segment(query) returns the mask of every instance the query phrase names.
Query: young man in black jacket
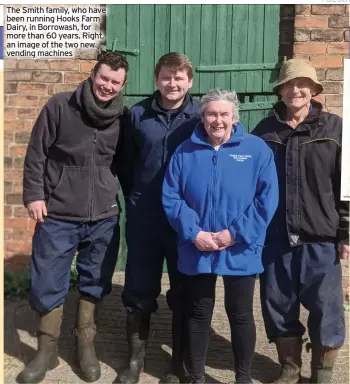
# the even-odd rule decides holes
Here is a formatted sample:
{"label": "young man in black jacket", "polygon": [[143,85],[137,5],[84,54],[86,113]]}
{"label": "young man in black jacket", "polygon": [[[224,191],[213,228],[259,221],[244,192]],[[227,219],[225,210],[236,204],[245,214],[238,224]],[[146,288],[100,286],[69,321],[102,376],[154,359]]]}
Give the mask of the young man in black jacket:
{"label": "young man in black jacket", "polygon": [[340,200],[342,125],[342,121],[340,117],[322,110],[322,105],[311,98],[322,92],[323,88],[316,75],[316,71],[308,61],[293,59],[283,63],[275,92],[281,95],[282,100],[274,106],[274,115],[265,119],[258,124],[253,133],[264,139],[274,152],[279,181],[280,196],[278,209],[268,229],[263,256],[264,271],[260,279],[261,302],[266,331],[270,341],[275,342],[282,368],[277,383],[296,383],[300,380],[302,341],[305,328],[299,320],[300,303],[309,311],[308,330],[311,343],[306,345],[312,349],[311,376],[310,383],[330,383],[332,371],[338,349],[343,345],[345,335],[342,290],[342,278],[340,258],[348,259],[350,250],[349,241],[349,203]]}
{"label": "young man in black jacket", "polygon": [[101,56],[88,78],[73,92],[65,92],[54,95],[43,108],[33,128],[24,164],[23,198],[30,217],[37,221],[34,235],[31,265],[31,282],[30,305],[39,315],[38,351],[35,357],[19,375],[18,381],[25,383],[38,382],[44,378],[47,370],[55,368],[58,364],[57,343],[60,332],[64,300],[69,288],[71,262],[77,251],[78,288],[81,294],[77,313],[76,328],[77,356],[83,379],[89,382],[97,381],[101,375],[99,362],[96,358],[93,341],[96,333],[96,322],[97,310],[103,297],[111,292],[111,282],[116,262],[119,243],[119,214],[117,198],[118,186],[115,176],[115,159],[124,108],[120,92],[125,85],[128,68],[128,62],[118,53],[108,53]]}
{"label": "young man in black jacket", "polygon": [[183,334],[183,322],[181,288],[181,277],[177,267],[177,253],[176,234],[169,224],[162,205],[161,194],[166,167],[177,146],[184,140],[190,137],[196,124],[200,120],[199,111],[199,103],[192,98],[188,92],[192,85],[193,77],[192,64],[185,55],[178,53],[168,53],[160,58],[155,68],[155,80],[158,90],[151,96],[133,106],[128,116],[128,123],[125,130],[125,158],[123,170],[124,176],[120,178],[126,200],[126,237],[128,249],[124,291],[122,296],[124,305],[127,310],[127,329],[129,348],[129,368],[118,378],[124,383],[137,383],[143,368],[149,331],[151,314],[158,309],[157,298],[161,291],[161,281],[164,259],[166,259],[171,289],[167,292],[167,302],[173,313],[172,330],[173,343],[172,364],[172,374],[167,375],[165,381],[175,382],[184,374],[182,370]]}

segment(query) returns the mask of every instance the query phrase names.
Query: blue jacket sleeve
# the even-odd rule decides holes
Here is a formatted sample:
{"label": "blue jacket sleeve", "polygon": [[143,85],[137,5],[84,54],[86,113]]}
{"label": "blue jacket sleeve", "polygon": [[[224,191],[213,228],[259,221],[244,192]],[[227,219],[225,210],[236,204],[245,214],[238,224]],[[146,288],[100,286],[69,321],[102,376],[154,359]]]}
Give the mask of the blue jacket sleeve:
{"label": "blue jacket sleeve", "polygon": [[197,213],[187,205],[182,192],[181,185],[181,168],[178,157],[178,153],[176,150],[170,161],[163,184],[162,203],[170,224],[174,230],[178,233],[179,238],[186,241],[194,241],[201,229],[199,226],[199,217]]}
{"label": "blue jacket sleeve", "polygon": [[276,169],[272,151],[269,148],[267,156],[265,155],[264,160],[261,166],[261,170],[258,177],[255,196],[250,206],[241,215],[237,217],[228,229],[236,242],[244,242],[248,244],[256,243],[265,233],[268,226],[277,208],[279,199],[278,182]]}

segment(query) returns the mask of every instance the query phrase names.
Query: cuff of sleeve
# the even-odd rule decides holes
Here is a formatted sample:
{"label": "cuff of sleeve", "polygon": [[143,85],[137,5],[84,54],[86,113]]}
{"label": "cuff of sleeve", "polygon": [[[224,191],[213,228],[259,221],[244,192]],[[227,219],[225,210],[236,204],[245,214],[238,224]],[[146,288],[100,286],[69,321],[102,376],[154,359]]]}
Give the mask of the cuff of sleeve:
{"label": "cuff of sleeve", "polygon": [[196,228],[190,228],[188,233],[187,234],[186,239],[192,242],[192,244],[195,240],[198,234],[202,229],[198,227],[194,227]]}
{"label": "cuff of sleeve", "polygon": [[337,242],[341,244],[348,245],[349,245],[349,229],[343,228],[338,228],[337,231]]}

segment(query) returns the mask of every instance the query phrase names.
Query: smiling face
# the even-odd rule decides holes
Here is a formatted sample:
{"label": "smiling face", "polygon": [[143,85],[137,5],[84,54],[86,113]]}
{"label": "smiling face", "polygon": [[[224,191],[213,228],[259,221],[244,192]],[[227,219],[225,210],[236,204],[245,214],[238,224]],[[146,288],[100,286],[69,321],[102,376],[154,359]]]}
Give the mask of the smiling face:
{"label": "smiling face", "polygon": [[233,124],[235,123],[233,119],[233,106],[232,102],[225,100],[221,100],[217,101],[210,101],[206,106],[202,119],[205,129],[208,135],[208,142],[214,146],[222,145],[224,143],[230,138],[232,131]]}
{"label": "smiling face", "polygon": [[172,109],[180,107],[188,91],[192,86],[192,79],[189,78],[186,70],[179,70],[166,66],[162,66],[155,82],[160,92],[161,96],[161,103],[163,108]]}
{"label": "smiling face", "polygon": [[289,110],[295,111],[299,110],[305,107],[309,107],[312,98],[316,93],[316,87],[314,83],[311,79],[304,77],[300,77],[293,79],[280,86],[279,92],[283,101]]}
{"label": "smiling face", "polygon": [[99,101],[103,103],[107,103],[118,95],[124,86],[126,77],[126,73],[124,68],[120,68],[117,70],[113,70],[109,65],[105,64],[101,64],[96,74],[92,71],[91,75],[92,83],[92,88],[94,95]]}

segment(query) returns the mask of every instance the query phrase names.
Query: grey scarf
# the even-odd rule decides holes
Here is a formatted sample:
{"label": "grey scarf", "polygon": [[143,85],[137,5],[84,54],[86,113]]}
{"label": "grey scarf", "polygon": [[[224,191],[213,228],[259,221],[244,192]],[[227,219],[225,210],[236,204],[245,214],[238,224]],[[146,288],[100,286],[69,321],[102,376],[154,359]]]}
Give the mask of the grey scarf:
{"label": "grey scarf", "polygon": [[113,99],[104,106],[104,108],[100,107],[96,102],[95,98],[92,91],[92,82],[91,78],[84,81],[83,86],[81,98],[82,105],[87,114],[97,128],[101,128],[109,125],[113,123],[123,112],[124,107],[122,97],[120,94]]}

